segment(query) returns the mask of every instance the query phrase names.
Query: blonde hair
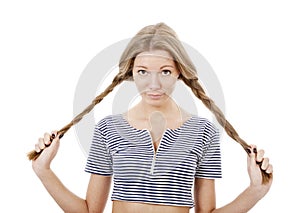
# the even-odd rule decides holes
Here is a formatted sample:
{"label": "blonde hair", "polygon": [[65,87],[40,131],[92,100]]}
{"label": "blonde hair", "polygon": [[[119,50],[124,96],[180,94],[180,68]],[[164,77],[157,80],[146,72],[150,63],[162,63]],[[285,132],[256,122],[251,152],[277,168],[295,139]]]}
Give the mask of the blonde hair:
{"label": "blonde hair", "polygon": [[[182,44],[178,38],[174,30],[162,22],[155,25],[150,25],[143,28],[132,38],[121,56],[119,63],[119,72],[114,78],[112,82],[101,94],[96,97],[88,107],[74,118],[70,123],[58,131],[60,138],[74,125],[76,124],[98,104],[106,96],[118,85],[125,80],[132,80],[132,70],[134,61],[137,55],[145,51],[158,50],[164,50],[169,52],[172,56],[176,65],[180,72],[179,78],[189,87],[197,98],[201,100],[204,105],[213,113],[217,120],[229,136],[241,145],[249,155],[250,147],[238,134],[231,124],[227,120],[222,112],[212,99],[209,98],[200,84],[198,80],[197,72],[195,67]],[[271,175],[262,170],[263,178],[263,183],[267,183]],[[29,159],[35,159],[41,154],[34,151],[28,154]]]}
{"label": "blonde hair", "polygon": [[132,68],[135,58],[138,54],[146,51],[159,50],[164,50],[169,52],[173,57],[175,63],[181,74],[187,79],[198,79],[196,69],[191,60],[177,36],[173,29],[169,27],[163,23],[159,23],[159,24],[147,26],[140,30],[131,40],[124,51],[120,59],[119,68],[119,75],[125,75],[132,72]]}

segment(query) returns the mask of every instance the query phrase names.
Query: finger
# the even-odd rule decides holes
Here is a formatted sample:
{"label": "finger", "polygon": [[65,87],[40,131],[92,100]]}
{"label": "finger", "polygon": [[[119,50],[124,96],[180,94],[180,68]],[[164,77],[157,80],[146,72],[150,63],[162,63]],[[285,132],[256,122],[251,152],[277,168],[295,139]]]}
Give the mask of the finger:
{"label": "finger", "polygon": [[53,139],[59,136],[58,133],[58,131],[54,130],[56,131],[52,131],[51,134],[52,139]]}
{"label": "finger", "polygon": [[40,149],[38,144],[35,144],[35,151],[38,153],[42,150]]}
{"label": "finger", "polygon": [[261,149],[257,151],[256,160],[258,162],[262,162],[264,158],[265,151],[262,149]]}
{"label": "finger", "polygon": [[266,170],[265,169],[266,173],[271,174],[269,173],[273,173],[273,165],[271,164],[269,164]]}
{"label": "finger", "polygon": [[51,141],[51,137],[49,133],[45,133],[44,136],[44,144],[46,145],[50,145]]}
{"label": "finger", "polygon": [[38,145],[41,150],[43,150],[45,147],[44,139],[43,138],[39,138]]}
{"label": "finger", "polygon": [[268,168],[269,164],[269,158],[264,158],[262,162],[261,167],[262,170],[266,170]]}

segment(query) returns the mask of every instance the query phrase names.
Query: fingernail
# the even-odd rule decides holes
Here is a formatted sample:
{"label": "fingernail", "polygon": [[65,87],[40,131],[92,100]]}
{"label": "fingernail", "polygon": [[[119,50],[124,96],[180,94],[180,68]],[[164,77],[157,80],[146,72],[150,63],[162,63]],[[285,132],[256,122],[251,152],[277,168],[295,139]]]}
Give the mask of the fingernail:
{"label": "fingernail", "polygon": [[257,153],[257,149],[255,147],[253,150],[254,153]]}
{"label": "fingernail", "polygon": [[52,141],[55,137],[55,134],[52,134],[50,138],[51,143]]}

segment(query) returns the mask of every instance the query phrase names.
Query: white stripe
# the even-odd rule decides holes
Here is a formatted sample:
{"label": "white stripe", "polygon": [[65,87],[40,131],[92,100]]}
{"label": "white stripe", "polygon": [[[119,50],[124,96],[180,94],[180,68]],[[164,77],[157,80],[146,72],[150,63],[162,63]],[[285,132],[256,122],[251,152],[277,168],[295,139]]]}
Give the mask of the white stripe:
{"label": "white stripe", "polygon": [[120,200],[179,206],[186,206],[193,207],[193,203],[191,190],[193,185],[194,178],[221,178],[221,159],[219,139],[219,133],[215,126],[208,120],[197,116],[192,117],[179,128],[173,130],[167,129],[162,138],[155,154],[150,134],[147,130],[139,130],[134,128],[120,115],[112,115],[106,117],[99,122],[96,126],[92,143],[85,170],[87,172],[102,175],[114,175],[114,187],[112,195],[112,200]]}

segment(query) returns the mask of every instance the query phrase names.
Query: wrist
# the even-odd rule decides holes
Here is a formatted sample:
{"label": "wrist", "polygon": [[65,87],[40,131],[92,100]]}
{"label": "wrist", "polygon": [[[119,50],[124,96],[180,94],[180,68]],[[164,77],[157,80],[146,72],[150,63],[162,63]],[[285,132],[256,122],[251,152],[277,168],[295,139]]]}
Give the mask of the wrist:
{"label": "wrist", "polygon": [[51,173],[52,172],[50,168],[51,167],[43,167],[32,164],[34,165],[32,167],[36,175],[41,179],[43,179],[43,178],[48,176],[50,172]]}
{"label": "wrist", "polygon": [[264,189],[262,185],[250,185],[247,189],[253,198],[257,200],[257,201],[263,198],[267,192]]}

